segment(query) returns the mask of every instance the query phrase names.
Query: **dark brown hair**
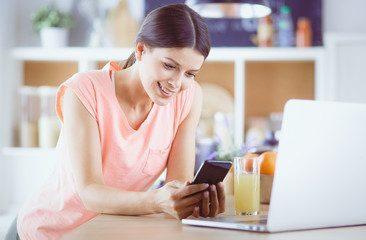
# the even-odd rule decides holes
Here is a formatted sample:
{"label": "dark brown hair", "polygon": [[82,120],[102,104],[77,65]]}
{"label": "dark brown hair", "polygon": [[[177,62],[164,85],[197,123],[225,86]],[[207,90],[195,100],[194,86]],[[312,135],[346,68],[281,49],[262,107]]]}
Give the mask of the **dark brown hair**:
{"label": "dark brown hair", "polygon": [[[203,18],[197,13],[185,4],[171,4],[155,9],[148,14],[144,20],[136,37],[135,42],[144,42],[148,47],[171,48],[175,48],[190,47],[194,48],[201,53],[204,57],[206,59],[209,53],[211,45],[209,32]],[[136,61],[134,51],[124,63],[123,70],[133,65]]]}

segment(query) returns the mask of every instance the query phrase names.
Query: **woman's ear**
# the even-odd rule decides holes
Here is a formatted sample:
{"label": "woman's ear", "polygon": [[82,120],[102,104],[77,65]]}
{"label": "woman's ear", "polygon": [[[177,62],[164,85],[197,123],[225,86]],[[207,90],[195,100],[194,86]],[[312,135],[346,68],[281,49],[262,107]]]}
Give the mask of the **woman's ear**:
{"label": "woman's ear", "polygon": [[135,45],[135,52],[136,60],[140,61],[142,56],[145,52],[145,48],[146,48],[145,44],[140,42],[137,42]]}

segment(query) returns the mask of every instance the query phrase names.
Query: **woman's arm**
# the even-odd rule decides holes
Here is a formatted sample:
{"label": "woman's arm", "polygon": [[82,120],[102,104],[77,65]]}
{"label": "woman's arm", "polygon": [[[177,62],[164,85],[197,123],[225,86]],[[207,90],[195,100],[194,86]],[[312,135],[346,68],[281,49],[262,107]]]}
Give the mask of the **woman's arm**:
{"label": "woman's arm", "polygon": [[103,179],[100,140],[98,124],[95,120],[82,104],[76,95],[71,89],[67,89],[64,96],[63,112],[64,120],[64,129],[69,150],[72,171],[76,184],[77,191],[81,198],[86,208],[90,211],[101,213],[132,215],[136,215],[166,212],[179,219],[189,216],[193,210],[193,206],[201,200],[201,195],[193,194],[203,190],[208,187],[203,185],[191,186],[175,181],[158,190],[146,192],[133,192],[106,186]]}
{"label": "woman's arm", "polygon": [[[179,127],[175,139],[174,139],[168,162],[166,181],[167,182],[177,179],[181,181],[192,181],[195,161],[195,135],[197,126],[200,119],[202,104],[202,91],[200,86],[196,81],[195,92],[193,103],[190,112]],[[196,216],[200,215],[206,217],[208,216],[213,217],[225,211],[225,195],[224,188],[222,183],[218,183],[217,185],[211,185],[208,190],[203,192],[203,200],[199,205],[195,206],[193,214]]]}
{"label": "woman's arm", "polygon": [[190,112],[180,125],[174,140],[172,146],[169,157],[167,168],[167,172],[166,183],[173,180],[188,181],[192,181],[193,177],[195,161],[195,135],[197,126],[200,119],[201,112],[202,106],[202,91],[200,85],[195,81],[196,87],[195,85],[194,97],[192,105]]}

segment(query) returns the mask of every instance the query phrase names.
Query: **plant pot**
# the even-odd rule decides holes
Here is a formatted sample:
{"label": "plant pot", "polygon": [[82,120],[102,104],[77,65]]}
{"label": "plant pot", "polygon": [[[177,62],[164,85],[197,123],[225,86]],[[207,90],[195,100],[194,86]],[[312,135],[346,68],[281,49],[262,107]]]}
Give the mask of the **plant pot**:
{"label": "plant pot", "polygon": [[47,28],[42,28],[40,32],[41,43],[43,47],[51,48],[60,47],[64,47],[68,46],[69,30],[70,29],[64,28],[51,27]]}

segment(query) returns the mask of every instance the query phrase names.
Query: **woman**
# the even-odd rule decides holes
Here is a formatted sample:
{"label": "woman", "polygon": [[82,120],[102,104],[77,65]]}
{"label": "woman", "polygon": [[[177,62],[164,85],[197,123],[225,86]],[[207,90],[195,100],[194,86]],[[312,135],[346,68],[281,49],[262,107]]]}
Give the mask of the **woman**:
{"label": "woman", "polygon": [[[135,50],[121,70],[112,62],[107,70],[98,70],[76,74],[60,86],[57,96],[57,113],[63,124],[57,148],[58,161],[55,170],[41,191],[26,203],[19,213],[17,223],[20,239],[57,239],[101,213],[129,215],[136,215],[156,213],[167,213],[178,219],[194,216],[215,216],[224,210],[225,195],[222,182],[216,185],[201,184],[190,185],[193,175],[195,152],[195,130],[200,117],[202,94],[199,86],[194,80],[210,50],[209,34],[203,19],[183,3],[166,6],[153,11],[146,17],[136,38]],[[167,167],[166,183],[162,188],[148,191],[151,185]]]}

